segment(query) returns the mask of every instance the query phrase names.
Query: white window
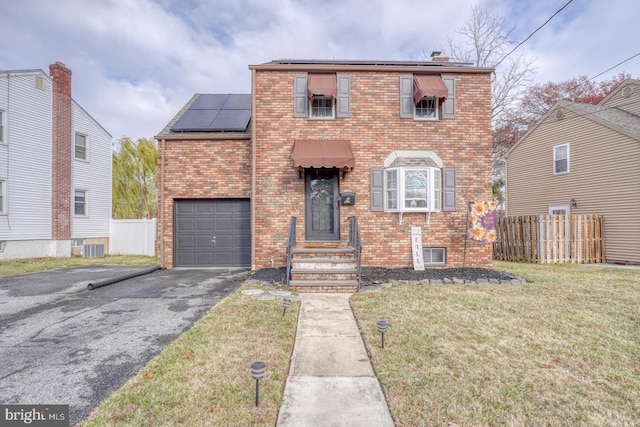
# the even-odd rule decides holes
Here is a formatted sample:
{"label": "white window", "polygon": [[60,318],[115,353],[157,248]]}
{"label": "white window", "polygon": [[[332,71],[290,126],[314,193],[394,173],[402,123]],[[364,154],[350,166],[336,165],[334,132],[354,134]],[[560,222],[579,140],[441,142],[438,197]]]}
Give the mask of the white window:
{"label": "white window", "polygon": [[432,212],[441,210],[441,202],[442,184],[441,169],[433,167],[423,167],[417,168],[409,167],[385,168],[385,211],[394,212]]}
{"label": "white window", "polygon": [[553,147],[554,167],[554,174],[561,174],[570,172],[569,163],[569,144],[564,144]]}
{"label": "white window", "polygon": [[6,115],[4,111],[0,109],[0,144],[2,143],[6,143],[5,132],[5,126],[6,128],[5,119]]}
{"label": "white window", "polygon": [[319,95],[313,95],[312,99],[310,102],[310,117],[313,118],[331,119],[335,118],[335,107],[334,98],[329,96]]}
{"label": "white window", "polygon": [[446,265],[446,248],[423,248],[423,261],[425,266],[432,265],[430,266],[437,265]]}
{"label": "white window", "polygon": [[438,111],[439,111],[438,104],[438,100],[434,97],[424,97],[419,100],[415,106],[414,115],[415,119],[422,120],[436,120],[439,118]]}
{"label": "white window", "polygon": [[75,190],[74,195],[74,216],[88,216],[88,190]]}
{"label": "white window", "polygon": [[72,248],[73,247],[81,247],[84,243],[84,239],[71,239]]}
{"label": "white window", "polygon": [[569,215],[570,213],[570,209],[569,205],[551,205],[548,207],[548,211],[549,215]]}
{"label": "white window", "polygon": [[88,160],[88,147],[87,145],[88,139],[87,135],[77,133],[75,134],[74,153],[74,158],[80,160]]}
{"label": "white window", "polygon": [[5,180],[0,180],[0,214],[6,214],[7,212],[7,181]]}

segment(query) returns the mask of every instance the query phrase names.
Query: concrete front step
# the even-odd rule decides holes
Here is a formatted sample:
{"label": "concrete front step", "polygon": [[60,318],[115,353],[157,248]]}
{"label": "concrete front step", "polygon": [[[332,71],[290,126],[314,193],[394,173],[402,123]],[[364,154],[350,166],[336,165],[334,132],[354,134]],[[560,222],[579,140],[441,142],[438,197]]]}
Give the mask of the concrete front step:
{"label": "concrete front step", "polygon": [[342,269],[335,268],[331,269],[291,269],[291,276],[292,280],[320,280],[327,281],[356,280],[357,276],[357,273],[355,269]]}
{"label": "concrete front step", "polygon": [[310,292],[309,293],[357,292],[358,288],[358,284],[357,280],[291,280],[289,284],[290,288],[300,293]]}
{"label": "concrete front step", "polygon": [[331,248],[310,248],[296,247],[292,249],[292,254],[294,259],[313,258],[324,258],[339,259],[347,257],[353,257],[354,249],[349,247]]}
{"label": "concrete front step", "polygon": [[333,268],[342,269],[355,269],[355,258],[292,258],[292,268],[299,269],[335,269]]}

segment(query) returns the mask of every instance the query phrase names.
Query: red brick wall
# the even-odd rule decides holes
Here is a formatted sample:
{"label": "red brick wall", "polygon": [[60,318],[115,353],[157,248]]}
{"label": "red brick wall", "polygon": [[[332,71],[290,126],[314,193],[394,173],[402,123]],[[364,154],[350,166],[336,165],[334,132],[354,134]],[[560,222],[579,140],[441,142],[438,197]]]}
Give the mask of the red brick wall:
{"label": "red brick wall", "polygon": [[[175,199],[220,198],[251,198],[251,141],[247,140],[192,140],[159,142],[159,173],[158,182],[161,183],[164,175],[164,189],[160,188],[158,214],[159,218],[157,246],[156,251],[164,269],[173,267],[173,212]],[[162,162],[164,156],[164,172]]]}
{"label": "red brick wall", "polygon": [[[420,121],[399,118],[399,72],[347,72],[351,77],[351,117],[333,120],[312,120],[293,117],[293,79],[300,72],[255,70],[255,113],[251,121],[256,130],[257,157],[256,212],[256,268],[270,266],[270,259],[275,256],[276,265],[284,265],[287,228],[290,216],[298,216],[298,244],[304,243],[304,180],[298,179],[290,157],[295,139],[350,139],[356,159],[355,170],[344,180],[340,177],[340,192],[356,192],[356,205],[340,207],[341,237],[344,242],[348,237],[347,217],[358,215],[364,247],[362,261],[364,266],[403,267],[412,265],[410,226],[422,226],[423,247],[447,247],[447,267],[462,267],[464,257],[466,266],[491,267],[491,245],[465,241],[467,202],[471,200],[491,201],[490,74],[456,74],[456,118],[452,120]],[[457,169],[457,212],[433,212],[428,225],[424,213],[404,213],[402,224],[398,224],[398,213],[370,212],[370,167],[383,167],[384,159],[395,149],[414,150],[433,150],[442,158],[445,167]]]}
{"label": "red brick wall", "polygon": [[72,145],[71,122],[71,72],[61,61],[50,65],[49,70],[53,80],[52,143],[52,173],[51,206],[51,240],[69,240],[71,235],[71,196],[71,151]]}

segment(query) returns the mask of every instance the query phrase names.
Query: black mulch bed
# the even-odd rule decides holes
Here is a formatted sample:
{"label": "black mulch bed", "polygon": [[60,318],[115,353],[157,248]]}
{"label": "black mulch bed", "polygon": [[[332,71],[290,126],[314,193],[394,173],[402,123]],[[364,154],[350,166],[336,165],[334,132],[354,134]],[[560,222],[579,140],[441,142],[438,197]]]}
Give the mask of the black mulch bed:
{"label": "black mulch bed", "polygon": [[[416,271],[412,268],[397,268],[363,267],[361,285],[365,286],[384,283],[389,283],[393,280],[400,281],[419,281],[425,279],[457,279],[474,281],[480,279],[495,279],[505,281],[517,278],[516,277],[501,271],[481,268],[460,268],[426,269],[423,271]],[[252,274],[252,279],[274,283],[278,282],[283,284],[286,272],[285,266],[280,268],[265,268],[258,270]]]}

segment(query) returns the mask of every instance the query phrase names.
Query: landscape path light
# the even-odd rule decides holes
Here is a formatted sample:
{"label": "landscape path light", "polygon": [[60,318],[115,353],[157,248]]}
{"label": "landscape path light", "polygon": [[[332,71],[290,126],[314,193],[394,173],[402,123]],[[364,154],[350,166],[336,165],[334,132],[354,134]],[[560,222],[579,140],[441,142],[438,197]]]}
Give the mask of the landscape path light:
{"label": "landscape path light", "polygon": [[284,317],[286,312],[286,310],[289,306],[291,304],[291,300],[288,298],[284,298],[283,301],[283,312],[282,317]]}
{"label": "landscape path light", "polygon": [[262,379],[265,371],[266,365],[263,361],[256,361],[251,364],[251,374],[252,378],[256,380],[255,404],[256,408],[259,403],[259,380]]}
{"label": "landscape path light", "polygon": [[377,322],[377,326],[378,330],[381,334],[381,338],[382,348],[384,348],[384,333],[387,331],[388,323],[386,320],[380,320]]}

